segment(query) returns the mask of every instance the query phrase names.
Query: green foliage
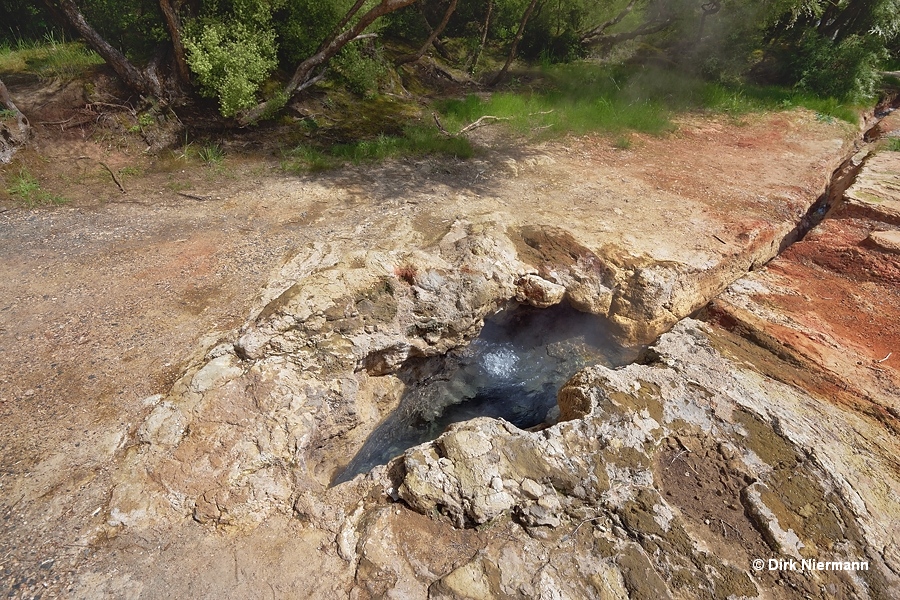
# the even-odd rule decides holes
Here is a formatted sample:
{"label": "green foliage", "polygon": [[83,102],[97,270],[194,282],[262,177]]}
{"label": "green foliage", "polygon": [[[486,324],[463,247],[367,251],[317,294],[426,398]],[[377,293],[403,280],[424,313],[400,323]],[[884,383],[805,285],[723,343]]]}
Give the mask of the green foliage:
{"label": "green foliage", "polygon": [[130,58],[143,60],[150,57],[159,42],[168,39],[168,34],[164,26],[158,0],[82,0],[77,3],[89,23],[112,45],[124,51]]}
{"label": "green foliage", "polygon": [[212,167],[221,165],[225,158],[225,153],[219,144],[209,143],[201,147],[197,152],[198,157],[208,166]]}
{"label": "green foliage", "polygon": [[558,0],[546,4],[540,11],[536,11],[527,25],[519,49],[520,55],[529,60],[541,59],[544,63],[557,62],[570,62],[587,56],[587,49],[582,45],[579,33],[587,26],[592,12],[590,4],[580,0]]}
{"label": "green foliage", "polygon": [[331,62],[331,66],[347,89],[358,96],[365,98],[372,97],[378,90],[379,86],[385,79],[387,75],[387,67],[379,52],[372,52],[370,57],[361,52],[359,44],[347,44]]}
{"label": "green foliage", "polygon": [[212,14],[191,22],[186,26],[185,46],[187,53],[187,61],[199,84],[201,95],[218,99],[220,113],[226,117],[234,116],[238,111],[255,105],[257,92],[261,83],[265,80],[276,66],[276,36],[271,21],[268,3],[246,0],[242,2],[235,2],[231,12],[222,15]]}
{"label": "green foliage", "polygon": [[672,130],[670,112],[680,104],[671,95],[671,86],[677,79],[657,70],[641,73],[606,67],[593,63],[582,62],[566,65],[558,65],[543,70],[547,82],[541,89],[531,92],[507,92],[493,93],[488,100],[472,94],[463,100],[451,100],[437,104],[447,119],[445,125],[450,129],[459,128],[485,115],[491,115],[507,119],[510,128],[523,133],[582,133],[592,131],[620,132],[634,130],[652,133],[661,133]]}
{"label": "green foliage", "polygon": [[504,118],[508,127],[520,133],[542,135],[599,131],[620,134],[620,139],[627,139],[623,134],[629,130],[655,134],[665,133],[673,129],[672,115],[678,112],[703,110],[738,115],[764,110],[787,110],[802,106],[823,115],[856,123],[859,114],[854,107],[832,98],[823,98],[787,88],[759,87],[708,82],[700,77],[656,68],[627,69],[623,67],[610,67],[587,62],[545,67],[546,84],[535,91],[494,93],[488,99],[473,94],[461,100],[442,101],[437,104],[447,130],[455,130],[487,114]]}
{"label": "green foliage", "polygon": [[317,0],[287,0],[282,8],[276,13],[274,21],[279,43],[279,56],[281,63],[287,67],[292,67],[315,53],[321,43],[335,28],[343,14],[343,3]]}
{"label": "green foliage", "polygon": [[822,96],[842,98],[852,101],[862,101],[873,96],[880,81],[879,62],[887,57],[883,47],[874,36],[851,35],[836,43],[809,30],[801,39],[798,50],[791,65],[799,88]]}
{"label": "green foliage", "polygon": [[623,135],[617,138],[613,144],[616,149],[622,150],[626,150],[631,148],[633,144],[630,138]]}
{"label": "green foliage", "polygon": [[888,138],[888,143],[887,148],[889,151],[900,152],[900,138],[893,137]]}
{"label": "green foliage", "polygon": [[337,162],[332,158],[322,151],[307,145],[300,145],[293,149],[283,153],[280,166],[283,171],[293,173],[312,172],[320,172],[333,168],[337,166]]}
{"label": "green foliage", "polygon": [[900,44],[900,0],[843,0],[836,2],[821,0],[783,0],[775,5],[780,11],[767,33],[769,42],[768,67],[775,80],[821,96],[831,96],[856,103],[871,98],[880,82],[879,71],[889,59],[889,50]]}
{"label": "green foliage", "polygon": [[23,202],[27,207],[31,208],[44,205],[57,205],[65,203],[65,199],[57,195],[54,195],[42,189],[38,180],[23,166],[17,175],[13,176],[10,185],[6,188],[7,193]]}

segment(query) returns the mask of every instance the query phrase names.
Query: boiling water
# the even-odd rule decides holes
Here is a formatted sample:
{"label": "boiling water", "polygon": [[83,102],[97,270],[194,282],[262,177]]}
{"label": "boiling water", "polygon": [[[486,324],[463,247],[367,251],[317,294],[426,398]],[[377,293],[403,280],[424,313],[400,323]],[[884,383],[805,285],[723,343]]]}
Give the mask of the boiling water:
{"label": "boiling water", "polygon": [[408,448],[436,438],[451,424],[482,416],[502,418],[521,428],[527,428],[555,421],[557,390],[575,373],[586,366],[598,364],[614,367],[634,361],[641,349],[618,345],[609,332],[608,322],[602,318],[576,311],[566,304],[542,310],[526,307],[502,311],[486,321],[481,334],[470,344],[445,356],[419,361],[398,374],[407,384],[407,389],[397,409],[377,427],[361,450],[335,479],[334,484],[346,481],[403,453]]}

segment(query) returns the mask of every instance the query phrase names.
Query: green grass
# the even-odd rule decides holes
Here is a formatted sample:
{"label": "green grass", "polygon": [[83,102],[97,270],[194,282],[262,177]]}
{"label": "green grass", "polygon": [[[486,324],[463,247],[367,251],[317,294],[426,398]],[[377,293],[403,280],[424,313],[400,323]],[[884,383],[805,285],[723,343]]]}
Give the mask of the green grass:
{"label": "green grass", "polygon": [[18,174],[13,176],[10,184],[6,190],[9,194],[23,203],[30,208],[46,205],[58,205],[63,204],[67,201],[60,196],[54,195],[42,189],[40,183],[27,169],[23,167]]}
{"label": "green grass", "polygon": [[675,129],[672,118],[681,112],[700,111],[738,115],[769,110],[787,110],[802,106],[825,116],[854,123],[858,120],[858,109],[833,99],[821,99],[786,89],[711,83],[679,73],[648,67],[605,66],[587,62],[543,67],[530,88],[499,92],[486,96],[471,95],[465,98],[438,102],[437,107],[448,130],[455,131],[487,114],[502,118],[513,131],[523,134],[554,135],[570,133],[604,132],[618,135],[627,131],[661,134]]}
{"label": "green grass", "polygon": [[889,137],[888,142],[887,149],[890,151],[900,152],[900,138],[896,137]]}
{"label": "green grass", "polygon": [[208,166],[213,167],[221,165],[225,158],[225,153],[219,144],[211,143],[207,143],[197,151],[197,157]]}
{"label": "green grass", "polygon": [[84,46],[81,42],[70,42],[49,33],[43,40],[32,42],[21,41],[14,46],[0,47],[0,72],[11,73],[29,73],[44,77],[74,78],[83,74],[94,67],[105,63],[98,55]]}
{"label": "green grass", "polygon": [[281,164],[283,170],[291,172],[313,172],[325,170],[347,163],[358,164],[378,161],[393,157],[404,156],[442,155],[460,158],[471,158],[476,150],[467,139],[460,137],[450,137],[440,134],[436,129],[420,126],[410,126],[404,129],[402,135],[379,135],[371,139],[339,144],[320,148],[303,144],[283,154]]}

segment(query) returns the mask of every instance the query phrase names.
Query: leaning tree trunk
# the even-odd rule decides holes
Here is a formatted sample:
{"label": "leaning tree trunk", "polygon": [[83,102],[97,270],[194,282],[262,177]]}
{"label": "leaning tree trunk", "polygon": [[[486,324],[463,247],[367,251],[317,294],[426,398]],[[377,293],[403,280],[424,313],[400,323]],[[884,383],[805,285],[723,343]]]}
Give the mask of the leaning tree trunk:
{"label": "leaning tree trunk", "polygon": [[486,14],[481,33],[481,39],[479,45],[474,53],[467,62],[464,69],[471,74],[475,73],[479,61],[487,42],[493,8],[493,0],[488,0]]}
{"label": "leaning tree trunk", "polygon": [[[325,64],[339,52],[347,44],[360,36],[367,27],[380,17],[412,4],[417,0],[382,0],[367,12],[351,27],[323,43],[319,50],[312,56],[303,61],[297,68],[293,76],[283,90],[283,96],[289,99],[319,77],[312,76],[315,70]],[[257,121],[267,110],[269,103],[263,102],[240,116],[238,120],[241,124],[246,125]],[[350,12],[357,11],[363,2],[357,2]],[[342,22],[347,23],[352,19],[345,16]]]}
{"label": "leaning tree trunk", "polygon": [[515,36],[507,59],[503,67],[492,80],[489,85],[493,86],[498,84],[505,76],[516,55],[518,45],[522,38],[526,26],[539,0],[531,0],[520,22],[519,27]]}
{"label": "leaning tree trunk", "polygon": [[[56,7],[62,12],[70,26],[74,28],[90,47],[99,54],[129,88],[140,94],[160,97],[162,90],[147,78],[118,50],[112,46],[94,29],[90,26],[73,0],[57,0]],[[49,6],[54,7],[52,0],[44,0]]]}
{"label": "leaning tree trunk", "polygon": [[395,65],[398,66],[417,61],[422,57],[430,46],[436,42],[439,35],[443,32],[447,25],[458,4],[458,0],[452,0],[440,23],[430,34],[428,38],[418,51],[414,53],[402,56],[395,60]]}
{"label": "leaning tree trunk", "polygon": [[0,119],[0,163],[9,163],[18,148],[24,146],[31,135],[31,128],[28,120],[22,112],[14,104],[4,83],[0,79],[0,104],[15,117],[17,131],[10,128]]}
{"label": "leaning tree trunk", "polygon": [[159,0],[159,4],[171,38],[175,65],[175,72],[181,86],[186,87],[190,84],[191,78],[186,59],[186,53],[182,38],[182,27],[180,18],[178,12],[179,7],[183,3],[176,0],[175,4],[170,0]]}

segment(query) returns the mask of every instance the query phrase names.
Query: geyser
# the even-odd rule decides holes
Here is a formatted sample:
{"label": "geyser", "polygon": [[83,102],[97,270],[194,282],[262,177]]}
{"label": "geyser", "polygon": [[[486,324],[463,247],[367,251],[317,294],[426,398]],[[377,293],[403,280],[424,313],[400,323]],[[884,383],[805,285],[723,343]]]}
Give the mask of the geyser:
{"label": "geyser", "polygon": [[441,357],[413,361],[398,374],[408,386],[396,410],[375,429],[359,452],[334,479],[335,484],[346,481],[403,453],[406,449],[436,438],[451,424],[482,416],[502,418],[523,429],[554,423],[556,418],[556,398],[559,388],[580,369],[597,363],[613,367],[633,362],[643,348],[621,346],[611,334],[608,321],[598,316],[577,311],[565,303],[547,309],[519,306],[506,309],[487,319],[480,335],[468,345]]}

